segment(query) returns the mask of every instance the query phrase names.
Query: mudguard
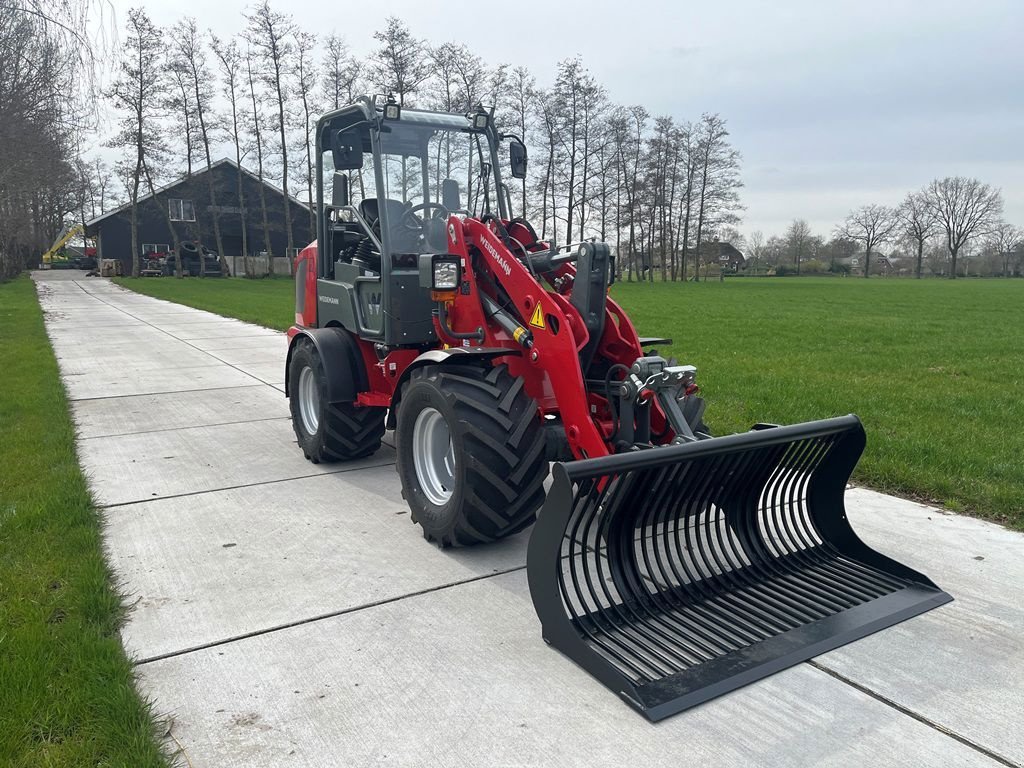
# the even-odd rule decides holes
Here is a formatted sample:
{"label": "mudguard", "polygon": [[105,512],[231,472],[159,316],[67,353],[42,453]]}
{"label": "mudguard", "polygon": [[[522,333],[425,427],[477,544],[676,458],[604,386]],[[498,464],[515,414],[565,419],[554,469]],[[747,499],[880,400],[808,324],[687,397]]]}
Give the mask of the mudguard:
{"label": "mudguard", "polygon": [[402,394],[404,384],[410,377],[413,371],[426,365],[450,365],[479,364],[491,361],[499,357],[512,355],[517,356],[521,355],[520,351],[515,349],[496,347],[452,347],[447,349],[436,349],[425,352],[414,359],[403,371],[395,387],[395,393],[387,416],[386,425],[387,429],[394,429],[397,410]]}
{"label": "mudguard", "polygon": [[357,340],[343,328],[332,326],[324,328],[301,328],[290,340],[285,369],[285,395],[290,397],[290,365],[293,352],[300,340],[307,339],[313,343],[321,358],[327,382],[328,401],[332,403],[354,402],[359,393],[368,390],[367,376]]}

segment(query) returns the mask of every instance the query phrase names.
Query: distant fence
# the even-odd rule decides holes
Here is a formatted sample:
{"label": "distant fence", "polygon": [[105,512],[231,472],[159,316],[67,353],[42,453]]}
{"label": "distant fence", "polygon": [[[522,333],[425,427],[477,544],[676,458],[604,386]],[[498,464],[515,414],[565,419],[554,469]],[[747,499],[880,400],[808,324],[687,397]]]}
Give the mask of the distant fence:
{"label": "distant fence", "polygon": [[[261,276],[269,273],[268,257],[250,256],[248,260],[248,268],[253,275]],[[232,276],[246,276],[246,258],[241,256],[227,256],[225,258]],[[292,260],[284,257],[274,257],[273,261],[274,273],[278,275],[292,275]]]}

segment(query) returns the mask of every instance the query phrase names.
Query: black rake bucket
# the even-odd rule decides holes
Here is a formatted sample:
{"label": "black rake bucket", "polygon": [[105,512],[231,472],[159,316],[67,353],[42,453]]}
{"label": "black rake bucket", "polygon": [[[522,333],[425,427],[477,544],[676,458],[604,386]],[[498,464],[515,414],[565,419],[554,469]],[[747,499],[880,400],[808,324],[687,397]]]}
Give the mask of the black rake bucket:
{"label": "black rake bucket", "polygon": [[845,486],[866,444],[860,419],[853,415],[553,466],[554,482],[528,544],[528,581],[545,639],[654,722],[953,600],[924,575],[878,553],[861,542],[848,524],[844,506]]}

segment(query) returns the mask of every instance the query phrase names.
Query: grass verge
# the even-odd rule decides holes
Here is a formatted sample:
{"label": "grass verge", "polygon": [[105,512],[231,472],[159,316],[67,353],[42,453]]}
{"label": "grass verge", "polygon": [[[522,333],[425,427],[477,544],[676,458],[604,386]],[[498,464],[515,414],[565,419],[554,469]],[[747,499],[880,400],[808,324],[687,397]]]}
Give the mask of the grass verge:
{"label": "grass verge", "polygon": [[43,317],[32,282],[25,276],[0,285],[0,370],[4,371],[0,395],[0,766],[32,766],[165,766],[168,762],[158,744],[151,710],[135,691],[132,666],[124,653],[117,630],[124,611],[103,557],[99,518],[76,457],[74,431],[57,365],[44,330]]}
{"label": "grass verge", "polygon": [[[700,384],[709,404],[707,422],[718,433],[742,431],[757,421],[792,423],[855,412],[863,419],[869,445],[855,475],[856,482],[1024,528],[1024,366],[1024,280],[792,279],[741,279],[704,283],[618,283],[611,292],[625,307],[642,335],[672,337],[675,343],[662,352],[698,366]],[[140,292],[282,330],[293,322],[294,288],[292,280],[119,279],[120,284]]]}

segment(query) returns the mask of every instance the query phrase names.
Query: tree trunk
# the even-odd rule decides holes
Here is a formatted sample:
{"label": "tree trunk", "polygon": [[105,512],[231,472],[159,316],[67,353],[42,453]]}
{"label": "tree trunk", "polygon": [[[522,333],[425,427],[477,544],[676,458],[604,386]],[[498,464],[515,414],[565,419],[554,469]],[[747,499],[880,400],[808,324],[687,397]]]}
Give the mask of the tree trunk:
{"label": "tree trunk", "polygon": [[916,275],[917,280],[922,278],[923,258],[923,248],[924,246],[923,239],[919,239],[917,245]]}
{"label": "tree trunk", "polygon": [[[290,197],[288,185],[288,160],[284,108],[284,98],[281,81],[280,62],[275,59],[275,81],[278,105],[280,137],[282,157],[282,175],[283,209],[286,232],[286,257],[294,248],[294,239],[292,223],[290,212]],[[270,275],[274,275],[273,262],[271,258],[268,262]]]}
{"label": "tree trunk", "polygon": [[951,269],[949,279],[957,279],[957,263],[958,253],[959,247],[954,248],[950,249],[951,259]]}
{"label": "tree trunk", "polygon": [[[152,200],[162,209],[168,229],[171,234],[172,244],[175,254],[177,276],[181,278],[182,274],[179,243],[177,231],[171,219],[166,199],[161,203],[157,196],[156,192],[148,166],[144,162],[143,169]],[[137,263],[138,259],[138,255],[136,251],[135,263]],[[203,260],[200,252],[200,263],[202,266]]]}
{"label": "tree trunk", "polygon": [[139,249],[138,232],[137,209],[137,193],[135,194],[136,200],[132,202],[131,213],[131,238],[132,258],[131,277],[139,277]]}
{"label": "tree trunk", "polygon": [[[213,177],[209,135],[207,130],[200,91],[199,74],[193,67],[193,81],[195,90],[197,114],[200,126],[206,162],[208,189],[215,241],[222,274],[226,271],[225,267],[223,242],[220,225],[215,185]],[[200,243],[200,274],[205,277],[205,259]]]}
{"label": "tree trunk", "polygon": [[[212,216],[215,242],[221,267],[222,275],[225,271],[225,266],[223,242],[219,219],[218,207],[213,177],[211,157],[208,143],[206,142],[204,129],[204,142],[206,149],[208,188],[211,203],[210,207]],[[200,262],[203,268],[204,275],[205,273],[205,258],[201,258]]]}
{"label": "tree trunk", "polygon": [[307,169],[307,193],[309,208],[309,215],[310,231],[316,233],[316,203],[313,198],[314,171],[313,164],[312,151],[310,141],[310,121],[311,113],[307,91],[303,87],[302,94],[302,99],[304,114],[305,146],[306,146],[305,156]]}
{"label": "tree trunk", "polygon": [[267,254],[268,266],[268,274],[273,274],[273,254],[271,241],[265,189],[264,177],[262,143],[257,101],[255,91],[254,78],[251,66],[251,61],[247,60],[247,68],[253,107],[253,125],[257,155],[257,164],[262,220],[262,227],[264,239],[264,250]]}
{"label": "tree trunk", "polygon": [[865,262],[864,267],[864,271],[863,278],[869,278],[870,274],[871,245],[866,245]]}

